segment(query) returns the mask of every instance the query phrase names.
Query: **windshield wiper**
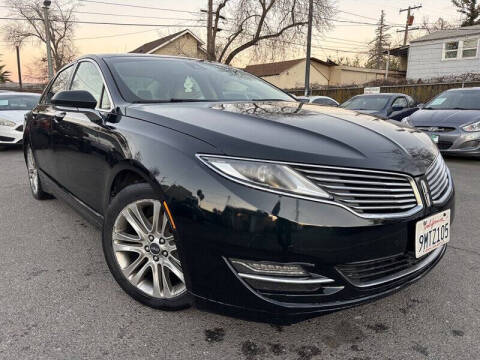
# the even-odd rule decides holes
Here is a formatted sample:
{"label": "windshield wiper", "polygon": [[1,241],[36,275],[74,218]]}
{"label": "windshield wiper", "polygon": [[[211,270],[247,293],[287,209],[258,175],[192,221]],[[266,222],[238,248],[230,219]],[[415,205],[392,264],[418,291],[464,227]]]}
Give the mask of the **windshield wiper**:
{"label": "windshield wiper", "polygon": [[174,98],[170,98],[172,99],[164,100],[141,100],[135,101],[132,103],[139,104],[144,104],[165,103],[171,103],[190,102],[213,102],[218,101],[220,100],[200,99],[194,99],[186,98],[188,99]]}

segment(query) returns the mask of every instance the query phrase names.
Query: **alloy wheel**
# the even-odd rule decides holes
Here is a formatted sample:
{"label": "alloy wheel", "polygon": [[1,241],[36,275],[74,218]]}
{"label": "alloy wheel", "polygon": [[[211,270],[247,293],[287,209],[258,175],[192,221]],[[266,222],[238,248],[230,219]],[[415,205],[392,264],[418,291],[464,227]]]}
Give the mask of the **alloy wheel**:
{"label": "alloy wheel", "polygon": [[29,180],[32,191],[34,194],[38,194],[39,184],[38,174],[38,170],[36,164],[33,154],[33,152],[30,146],[28,146],[27,151],[27,165]]}
{"label": "alloy wheel", "polygon": [[184,293],[186,289],[183,273],[171,222],[165,208],[159,200],[151,199],[142,199],[129,204],[120,212],[115,221],[112,236],[112,244],[114,255],[123,274],[128,281],[137,288],[150,296],[161,299],[169,299],[174,298]]}

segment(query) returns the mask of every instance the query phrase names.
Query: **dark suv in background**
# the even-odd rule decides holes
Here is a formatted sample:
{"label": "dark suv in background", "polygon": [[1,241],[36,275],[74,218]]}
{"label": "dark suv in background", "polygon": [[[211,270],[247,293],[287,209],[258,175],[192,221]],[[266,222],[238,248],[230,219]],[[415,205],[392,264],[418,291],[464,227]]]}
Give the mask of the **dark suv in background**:
{"label": "dark suv in background", "polygon": [[350,110],[354,110],[363,113],[377,116],[386,119],[390,119],[399,121],[415,112],[418,108],[414,99],[407,95],[398,93],[384,93],[380,94],[367,94],[354,96],[339,106]]}

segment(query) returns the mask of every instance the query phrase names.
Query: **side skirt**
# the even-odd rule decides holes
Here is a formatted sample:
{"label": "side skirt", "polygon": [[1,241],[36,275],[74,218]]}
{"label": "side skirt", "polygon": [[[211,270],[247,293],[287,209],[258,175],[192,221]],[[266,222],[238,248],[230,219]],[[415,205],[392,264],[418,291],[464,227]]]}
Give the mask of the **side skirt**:
{"label": "side skirt", "polygon": [[39,169],[39,174],[41,183],[45,191],[55,196],[56,198],[64,200],[67,203],[83,217],[93,225],[100,229],[103,227],[104,217],[98,213],[63,187],[52,179],[46,173]]}

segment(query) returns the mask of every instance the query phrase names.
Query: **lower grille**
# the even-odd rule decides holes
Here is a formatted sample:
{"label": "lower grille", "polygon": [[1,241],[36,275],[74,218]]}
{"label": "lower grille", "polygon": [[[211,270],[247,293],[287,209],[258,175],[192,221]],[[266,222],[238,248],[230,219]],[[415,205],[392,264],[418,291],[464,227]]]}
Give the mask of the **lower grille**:
{"label": "lower grille", "polygon": [[337,269],[349,282],[358,287],[367,287],[381,285],[388,282],[393,281],[407,275],[415,272],[427,266],[437,258],[443,250],[443,246],[426,255],[417,259],[414,255],[409,253],[378,259],[346,264],[337,266]]}
{"label": "lower grille", "polygon": [[432,127],[418,126],[415,128],[422,131],[431,132],[450,132],[456,130],[454,127]]}
{"label": "lower grille", "polygon": [[453,143],[449,141],[440,141],[437,143],[437,147],[441,150],[445,150],[449,149],[452,145]]}
{"label": "lower grille", "polygon": [[9,142],[10,142],[14,141],[14,138],[7,137],[1,136],[0,137],[0,141]]}

